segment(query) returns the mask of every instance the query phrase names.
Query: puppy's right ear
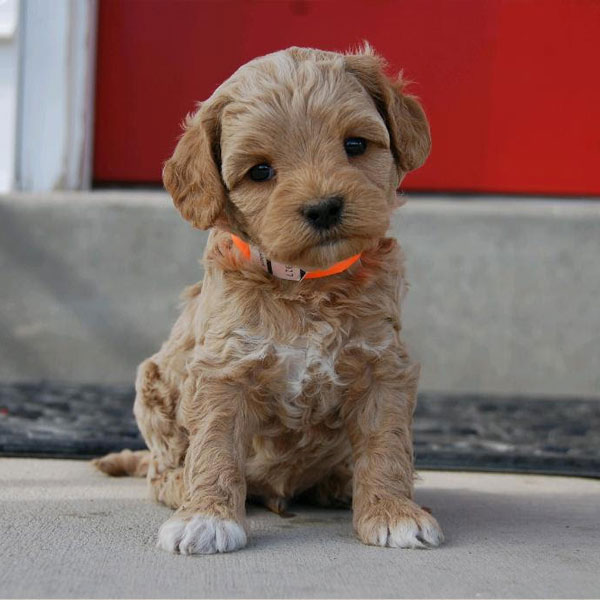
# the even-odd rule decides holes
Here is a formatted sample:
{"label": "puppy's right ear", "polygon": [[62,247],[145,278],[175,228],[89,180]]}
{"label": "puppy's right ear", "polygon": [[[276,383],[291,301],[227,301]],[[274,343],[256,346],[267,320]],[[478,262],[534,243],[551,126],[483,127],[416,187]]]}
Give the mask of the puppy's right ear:
{"label": "puppy's right ear", "polygon": [[346,67],[358,80],[372,97],[390,133],[392,152],[396,161],[400,181],[407,172],[418,168],[424,163],[431,149],[431,139],[428,121],[418,99],[403,92],[405,85],[401,76],[394,79],[387,76],[384,71],[385,65],[384,59],[377,55],[369,45],[365,44],[364,48],[358,53],[345,55]]}
{"label": "puppy's right ear", "polygon": [[185,219],[191,222],[194,227],[201,229],[207,229],[211,227],[225,207],[226,201],[226,191],[221,178],[219,166],[220,158],[220,107],[203,103],[195,114],[187,117],[184,124],[184,132],[179,141],[171,158],[165,163],[162,174],[164,186],[171,196],[176,207]]}

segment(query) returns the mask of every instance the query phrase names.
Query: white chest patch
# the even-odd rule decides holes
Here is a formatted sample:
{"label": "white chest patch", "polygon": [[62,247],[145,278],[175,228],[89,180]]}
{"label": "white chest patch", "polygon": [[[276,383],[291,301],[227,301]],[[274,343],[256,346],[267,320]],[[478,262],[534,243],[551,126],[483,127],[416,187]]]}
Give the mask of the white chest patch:
{"label": "white chest patch", "polygon": [[293,345],[284,345],[278,344],[274,345],[274,351],[286,376],[287,386],[287,395],[290,399],[300,396],[311,381],[316,378],[334,384],[338,383],[335,367],[338,352],[313,343],[303,338]]}
{"label": "white chest patch", "polygon": [[[247,361],[270,356],[276,358],[278,375],[273,389],[279,400],[295,413],[303,407],[321,405],[317,412],[327,412],[327,407],[332,401],[332,387],[345,385],[336,371],[338,359],[343,349],[356,349],[368,355],[379,356],[388,349],[393,339],[391,333],[376,343],[365,339],[348,340],[334,332],[332,327],[326,323],[321,322],[307,334],[296,338],[289,343],[278,342],[256,335],[251,335],[242,329],[235,330],[236,337],[244,342],[245,351],[244,356]],[[307,394],[312,397],[302,399]]]}
{"label": "white chest patch", "polygon": [[[305,389],[316,380],[322,384],[334,385],[339,383],[335,368],[336,363],[342,343],[341,337],[334,334],[332,327],[325,323],[320,323],[318,328],[313,329],[309,334],[301,336],[288,343],[282,343],[255,335],[250,335],[243,330],[239,329],[234,332],[240,339],[244,339],[248,357],[263,356],[271,356],[276,358],[279,369],[280,376],[277,387],[282,400],[287,402],[302,395]],[[286,391],[282,392],[281,383]]]}

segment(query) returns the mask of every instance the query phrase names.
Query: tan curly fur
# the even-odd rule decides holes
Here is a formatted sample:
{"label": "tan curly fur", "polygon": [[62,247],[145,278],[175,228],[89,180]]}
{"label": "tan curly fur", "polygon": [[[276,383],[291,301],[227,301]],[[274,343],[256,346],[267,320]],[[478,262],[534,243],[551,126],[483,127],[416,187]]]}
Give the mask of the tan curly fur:
{"label": "tan curly fur", "polygon": [[[186,120],[184,133],[163,172],[164,184],[184,218],[200,229],[212,227],[204,257],[205,279],[185,292],[183,311],[162,349],[139,366],[134,414],[150,452],[113,454],[95,462],[107,474],[146,474],[154,498],[177,510],[159,532],[159,545],[176,553],[203,553],[234,550],[246,544],[245,503],[247,497],[258,499],[274,511],[283,512],[289,500],[300,495],[324,505],[352,504],[355,530],[364,543],[415,548],[439,544],[443,536],[434,518],[413,502],[413,461],[411,426],[419,374],[402,343],[400,303],[406,288],[402,253],[396,241],[385,237],[392,211],[398,204],[396,190],[405,173],[422,165],[431,147],[427,121],[416,99],[405,94],[402,81],[387,78],[382,59],[368,47],[348,55],[294,47],[246,63]],[[262,249],[270,259],[316,270],[362,251],[360,262],[338,275],[298,282],[276,279],[242,256],[232,244],[231,231]],[[304,206],[336,195],[344,198],[341,222],[328,232],[314,230],[301,213]],[[274,179],[258,183],[247,176],[250,167],[267,162],[276,170]],[[342,144],[350,136],[368,140],[364,155],[348,157]]]}

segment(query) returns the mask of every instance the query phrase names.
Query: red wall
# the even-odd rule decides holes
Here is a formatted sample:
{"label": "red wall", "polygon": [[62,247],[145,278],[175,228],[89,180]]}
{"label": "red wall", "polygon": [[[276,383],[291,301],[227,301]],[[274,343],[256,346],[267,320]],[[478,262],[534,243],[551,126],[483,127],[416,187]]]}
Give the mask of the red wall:
{"label": "red wall", "polygon": [[589,195],[600,195],[600,0],[176,0],[101,0],[99,18],[94,175],[97,182],[159,182],[163,161],[170,155],[179,133],[179,123],[197,100],[205,99],[220,82],[250,58],[295,44],[342,51],[366,38],[390,61],[392,71],[403,68],[407,77],[416,82],[411,88],[422,100],[432,125],[433,153],[424,167],[405,179],[406,189]]}

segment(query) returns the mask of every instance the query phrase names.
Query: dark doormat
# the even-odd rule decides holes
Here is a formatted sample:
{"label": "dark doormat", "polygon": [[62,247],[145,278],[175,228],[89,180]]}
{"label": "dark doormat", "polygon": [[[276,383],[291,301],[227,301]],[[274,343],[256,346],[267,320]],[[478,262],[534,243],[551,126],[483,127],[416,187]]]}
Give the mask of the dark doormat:
{"label": "dark doormat", "polygon": [[[578,399],[542,399],[518,397],[483,397],[472,395],[451,396],[421,393],[415,415],[414,440],[417,467],[423,469],[504,471],[600,477],[600,400]],[[131,388],[100,385],[74,385],[51,383],[27,384],[0,384],[0,456],[20,456],[78,458],[89,458],[125,448],[140,449],[144,447],[132,414],[134,392]]]}

